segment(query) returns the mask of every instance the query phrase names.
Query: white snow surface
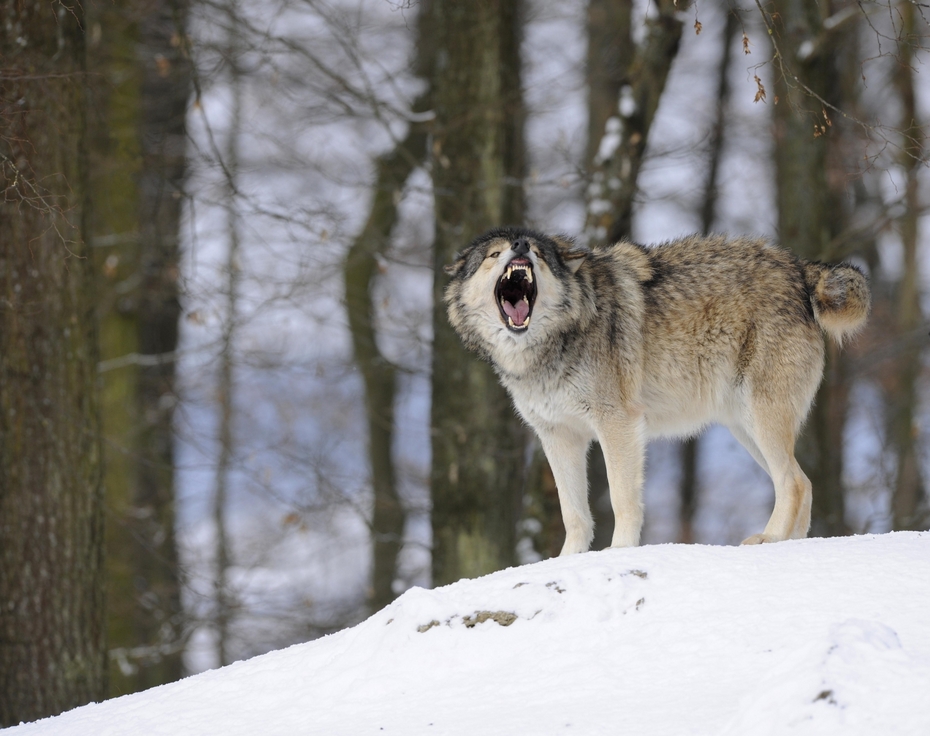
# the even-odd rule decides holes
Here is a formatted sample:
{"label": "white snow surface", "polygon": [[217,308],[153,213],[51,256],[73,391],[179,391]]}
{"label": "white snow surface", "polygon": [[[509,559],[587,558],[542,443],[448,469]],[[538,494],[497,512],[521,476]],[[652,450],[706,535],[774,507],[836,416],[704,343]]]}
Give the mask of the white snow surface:
{"label": "white snow surface", "polygon": [[930,532],[901,532],[881,535],[805,540],[751,547],[657,545],[552,559],[431,590],[416,588],[354,628],[144,692],[79,708],[57,717],[10,729],[8,736],[142,734],[149,736],[288,734],[363,735],[516,734],[707,735],[818,734],[930,735]]}

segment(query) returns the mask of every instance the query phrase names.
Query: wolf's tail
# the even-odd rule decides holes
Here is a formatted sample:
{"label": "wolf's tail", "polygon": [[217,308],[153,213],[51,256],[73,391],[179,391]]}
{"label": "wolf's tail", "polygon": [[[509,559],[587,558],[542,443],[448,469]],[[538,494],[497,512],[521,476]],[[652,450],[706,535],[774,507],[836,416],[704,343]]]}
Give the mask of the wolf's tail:
{"label": "wolf's tail", "polygon": [[816,319],[822,328],[841,345],[847,337],[852,335],[864,325],[871,308],[871,296],[867,279],[857,267],[849,264],[832,265],[813,262],[806,262],[805,267],[805,276]]}

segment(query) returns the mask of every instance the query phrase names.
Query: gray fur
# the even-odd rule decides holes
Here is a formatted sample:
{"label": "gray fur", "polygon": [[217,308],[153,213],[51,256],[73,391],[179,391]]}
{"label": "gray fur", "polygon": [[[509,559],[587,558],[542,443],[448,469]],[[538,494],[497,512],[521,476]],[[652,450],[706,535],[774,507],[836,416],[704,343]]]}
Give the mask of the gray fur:
{"label": "gray fur", "polygon": [[[650,248],[624,242],[591,251],[576,247],[570,239],[519,228],[493,230],[472,242],[447,270],[452,276],[445,295],[450,321],[467,346],[492,363],[521,416],[537,431],[556,479],[567,535],[561,554],[587,551],[594,531],[587,499],[586,456],[590,442],[597,438],[605,453],[615,522],[612,546],[638,545],[643,520],[642,489],[645,442],[649,437],[694,435],[710,422],[724,423],[774,480],[776,505],[764,532],[743,541],[747,544],[805,537],[810,523],[811,485],[794,458],[794,444],[822,376],[824,357],[822,329],[840,342],[863,325],[871,306],[867,279],[854,266],[811,263],[765,241],[751,238],[687,237]],[[515,299],[523,288],[531,310],[526,318],[510,304],[511,326],[495,292],[509,266],[516,276],[505,300]],[[522,238],[530,242],[529,265],[515,259],[513,244]]]}

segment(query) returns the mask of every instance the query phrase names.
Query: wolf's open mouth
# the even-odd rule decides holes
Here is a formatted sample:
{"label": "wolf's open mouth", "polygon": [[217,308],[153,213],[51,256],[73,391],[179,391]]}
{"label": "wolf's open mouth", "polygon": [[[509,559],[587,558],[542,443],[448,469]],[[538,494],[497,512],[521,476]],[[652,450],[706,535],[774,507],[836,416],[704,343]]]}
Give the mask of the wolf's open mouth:
{"label": "wolf's open mouth", "polygon": [[511,260],[496,286],[495,295],[502,319],[507,327],[513,332],[522,332],[528,328],[537,293],[537,288],[533,273],[532,263],[527,259],[518,257]]}

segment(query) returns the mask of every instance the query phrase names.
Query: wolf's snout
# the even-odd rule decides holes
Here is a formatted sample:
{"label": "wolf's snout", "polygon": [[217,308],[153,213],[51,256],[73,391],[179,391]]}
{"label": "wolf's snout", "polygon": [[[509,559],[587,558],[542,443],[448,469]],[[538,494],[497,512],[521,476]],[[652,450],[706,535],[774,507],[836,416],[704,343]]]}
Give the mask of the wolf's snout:
{"label": "wolf's snout", "polygon": [[529,251],[530,247],[528,239],[520,237],[516,239],[512,244],[512,249],[516,254],[518,256],[526,255]]}

